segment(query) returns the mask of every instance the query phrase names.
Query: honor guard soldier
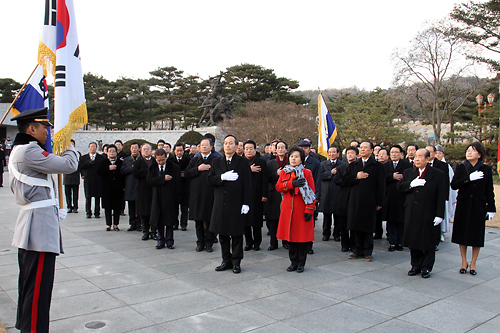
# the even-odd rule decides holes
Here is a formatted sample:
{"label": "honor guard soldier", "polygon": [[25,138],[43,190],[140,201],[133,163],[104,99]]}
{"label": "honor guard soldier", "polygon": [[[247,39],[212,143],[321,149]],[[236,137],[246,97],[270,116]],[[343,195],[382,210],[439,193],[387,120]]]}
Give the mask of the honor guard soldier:
{"label": "honor guard soldier", "polygon": [[26,110],[10,120],[16,120],[19,132],[15,139],[9,162],[10,187],[15,196],[15,200],[21,207],[15,226],[12,245],[18,248],[19,276],[17,319],[15,327],[22,332],[49,332],[49,311],[55,271],[55,257],[63,252],[59,222],[66,217],[66,211],[59,208],[55,193],[55,184],[51,174],[67,174],[75,172],[78,166],[78,154],[72,144],[59,156],[48,153],[43,146],[48,138],[47,126],[52,126],[48,118],[48,108]]}

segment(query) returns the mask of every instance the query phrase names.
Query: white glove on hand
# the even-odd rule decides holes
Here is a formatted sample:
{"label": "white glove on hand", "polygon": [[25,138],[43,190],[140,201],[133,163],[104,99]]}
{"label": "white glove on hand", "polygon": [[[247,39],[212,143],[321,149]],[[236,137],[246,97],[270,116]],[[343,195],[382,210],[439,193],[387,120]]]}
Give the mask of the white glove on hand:
{"label": "white glove on hand", "polygon": [[58,211],[59,218],[60,220],[64,220],[67,216],[67,210],[65,209],[60,208]]}
{"label": "white glove on hand", "polygon": [[416,178],[412,181],[411,180],[410,187],[412,188],[420,186],[424,186],[426,182],[426,180],[424,179],[419,179],[418,177]]}
{"label": "white glove on hand", "polygon": [[242,205],[241,212],[241,214],[247,214],[249,211],[250,207],[247,205]]}
{"label": "white glove on hand", "polygon": [[235,170],[231,170],[226,172],[222,174],[221,175],[221,180],[224,181],[233,181],[237,180],[239,176],[238,174],[233,171]]}
{"label": "white glove on hand", "polygon": [[443,218],[437,217],[435,217],[434,222],[434,226],[437,226],[441,224],[443,220]]}
{"label": "white glove on hand", "polygon": [[471,181],[473,181],[481,179],[484,177],[484,173],[481,171],[475,171],[473,172],[469,175],[470,182]]}
{"label": "white glove on hand", "polygon": [[494,212],[487,212],[487,217],[488,221],[490,221],[494,218],[495,214]]}

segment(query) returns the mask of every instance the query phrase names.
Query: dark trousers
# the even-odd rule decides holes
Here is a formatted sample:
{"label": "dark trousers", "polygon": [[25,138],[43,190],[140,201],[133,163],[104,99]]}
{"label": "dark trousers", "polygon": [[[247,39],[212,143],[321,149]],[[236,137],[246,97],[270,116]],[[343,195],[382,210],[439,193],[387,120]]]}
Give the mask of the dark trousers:
{"label": "dark trousers", "polygon": [[22,332],[32,332],[45,333],[49,332],[49,314],[54,278],[56,253],[28,251],[23,249],[19,249],[18,253],[19,273],[17,318],[15,327]]}
{"label": "dark trousers", "polygon": [[398,245],[402,244],[402,240],[404,231],[404,223],[401,223],[397,221],[387,221],[386,228],[387,226],[388,239],[390,244],[393,245]]}
{"label": "dark trousers", "polygon": [[435,260],[435,250],[424,251],[422,250],[414,250],[410,249],[411,261],[411,265],[413,269],[418,270],[427,270],[432,271]]}
{"label": "dark trousers", "polygon": [[197,245],[200,246],[212,246],[214,242],[215,236],[215,234],[209,231],[210,223],[210,221],[195,221],[195,227],[197,239]]}
{"label": "dark trousers", "polygon": [[151,228],[150,223],[150,216],[140,216],[141,222],[143,234],[146,234],[155,233],[156,230],[151,230],[154,228]]}
{"label": "dark trousers", "polygon": [[306,259],[308,250],[308,246],[309,242],[305,243],[291,242],[289,242],[289,257],[292,265],[297,266],[305,266]]}
{"label": "dark trousers", "polygon": [[[4,173],[3,167],[4,169],[3,165],[1,165],[0,166],[2,169],[0,171],[0,186],[3,186],[3,171]],[[1,164],[1,161],[0,163]]]}
{"label": "dark trousers", "polygon": [[279,220],[267,220],[266,223],[269,229],[270,233],[270,246],[277,248],[278,248],[278,240],[276,236],[277,232],[278,224]]}
{"label": "dark trousers", "polygon": [[159,226],[157,232],[158,237],[157,244],[160,245],[165,245],[163,244],[170,245],[174,245],[174,238],[173,226]]}
{"label": "dark trousers", "polygon": [[375,236],[380,237],[382,237],[383,233],[382,216],[382,210],[378,210],[380,211],[377,211],[375,227]]}
{"label": "dark trousers", "polygon": [[338,220],[339,228],[340,228],[341,240],[341,248],[352,249],[354,246],[352,237],[350,237],[350,233],[348,229],[347,228],[347,216],[337,215],[335,215],[335,219]]}
{"label": "dark trousers", "polygon": [[245,238],[246,246],[255,247],[257,247],[261,245],[262,241],[262,227],[245,226]]}
{"label": "dark trousers", "polygon": [[[176,214],[178,218],[179,214],[179,205],[180,207],[181,214],[180,221],[180,227],[183,228],[187,227],[188,223],[188,213],[189,205],[186,201],[186,203],[182,203],[178,205],[177,204],[177,209]],[[178,228],[179,226],[179,219],[177,219],[176,227]]]}
{"label": "dark trousers", "polygon": [[373,251],[373,233],[369,232],[364,232],[355,230],[351,230],[351,235],[354,239],[354,246],[353,253],[359,256],[371,256]]}
{"label": "dark trousers", "polygon": [[127,201],[128,205],[129,221],[129,225],[133,226],[138,227],[140,222],[138,217],[136,214],[136,202],[135,200],[133,201]]}
{"label": "dark trousers", "polygon": [[87,215],[92,215],[91,202],[92,198],[94,198],[95,202],[94,205],[94,212],[95,216],[100,216],[100,197],[89,197],[87,198],[86,196],[86,207],[85,205]]}
{"label": "dark trousers", "polygon": [[79,188],[79,185],[65,185],[65,192],[67,208],[70,209],[78,209]]}
{"label": "dark trousers", "polygon": [[441,225],[439,225],[434,227],[436,234],[436,245],[437,247],[440,243],[441,235]]}
{"label": "dark trousers", "polygon": [[[341,237],[341,231],[339,223],[339,219],[338,216],[331,213],[323,213],[323,236],[326,237],[330,238],[330,236],[337,238]],[[332,223],[333,225],[333,235],[332,232]],[[333,214],[333,218],[332,220],[332,216]]]}
{"label": "dark trousers", "polygon": [[105,213],[106,225],[108,226],[115,225],[119,225],[119,221],[120,217],[121,209],[119,209],[105,208]]}
{"label": "dark trousers", "polygon": [[227,263],[231,263],[234,265],[240,265],[241,261],[243,258],[243,235],[233,236],[223,235],[219,235],[219,239],[221,248],[223,262]]}

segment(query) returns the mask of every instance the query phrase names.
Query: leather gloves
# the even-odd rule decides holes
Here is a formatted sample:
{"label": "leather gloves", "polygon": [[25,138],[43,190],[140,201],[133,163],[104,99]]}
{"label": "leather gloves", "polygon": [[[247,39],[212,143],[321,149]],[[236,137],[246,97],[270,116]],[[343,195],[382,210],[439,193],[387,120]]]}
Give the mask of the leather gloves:
{"label": "leather gloves", "polygon": [[313,215],[311,214],[306,213],[304,214],[305,220],[306,221],[310,221],[312,219]]}
{"label": "leather gloves", "polygon": [[305,185],[306,183],[306,182],[305,178],[299,177],[301,178],[296,178],[292,180],[292,186],[295,187],[301,187]]}

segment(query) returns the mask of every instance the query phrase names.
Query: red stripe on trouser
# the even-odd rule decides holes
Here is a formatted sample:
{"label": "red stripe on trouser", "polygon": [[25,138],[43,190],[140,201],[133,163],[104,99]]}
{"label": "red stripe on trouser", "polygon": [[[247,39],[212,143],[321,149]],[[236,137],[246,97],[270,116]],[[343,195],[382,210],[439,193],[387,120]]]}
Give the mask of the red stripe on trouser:
{"label": "red stripe on trouser", "polygon": [[32,307],[31,328],[31,332],[35,332],[36,333],[37,327],[38,304],[40,293],[40,289],[43,271],[44,265],[45,253],[40,253],[38,262],[36,278],[34,291]]}

